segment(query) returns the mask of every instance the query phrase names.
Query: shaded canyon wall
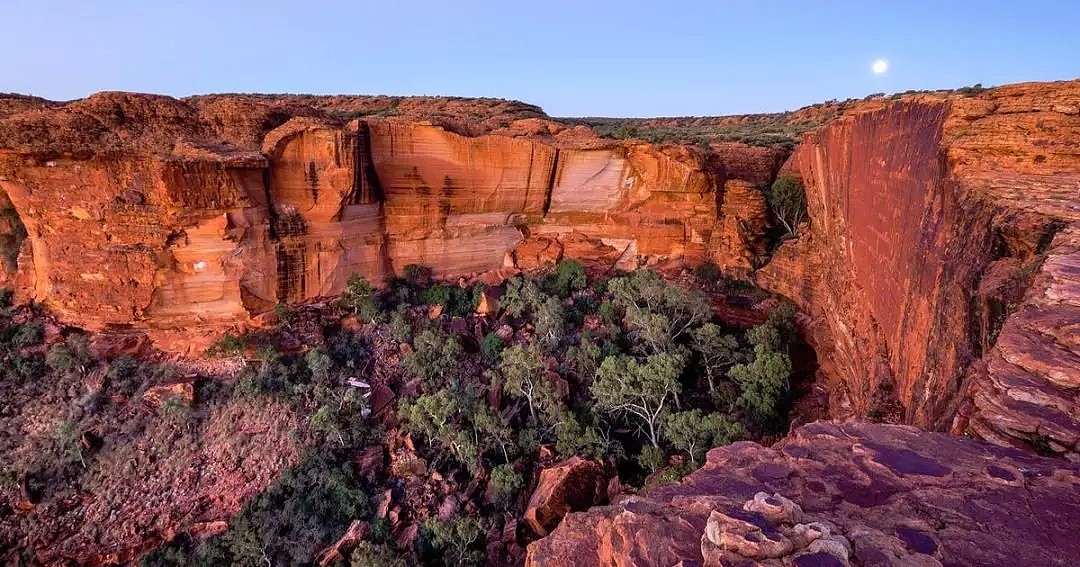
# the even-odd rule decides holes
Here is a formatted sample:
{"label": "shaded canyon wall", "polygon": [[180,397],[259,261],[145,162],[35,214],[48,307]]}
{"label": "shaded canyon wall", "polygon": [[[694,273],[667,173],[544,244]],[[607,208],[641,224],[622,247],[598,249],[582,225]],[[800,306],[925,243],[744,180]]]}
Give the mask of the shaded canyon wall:
{"label": "shaded canyon wall", "polygon": [[1080,82],[1006,86],[973,97],[924,95],[866,104],[806,137],[785,168],[802,177],[807,188],[810,227],[800,239],[784,243],[769,264],[757,273],[758,284],[794,299],[811,317],[809,328],[829,377],[833,415],[873,415],[886,400],[896,400],[904,407],[904,421],[924,427],[972,433],[999,443],[1033,446],[1077,459],[1080,428],[1077,394],[1080,384],[1080,287],[1080,265],[1076,238],[1080,209]]}

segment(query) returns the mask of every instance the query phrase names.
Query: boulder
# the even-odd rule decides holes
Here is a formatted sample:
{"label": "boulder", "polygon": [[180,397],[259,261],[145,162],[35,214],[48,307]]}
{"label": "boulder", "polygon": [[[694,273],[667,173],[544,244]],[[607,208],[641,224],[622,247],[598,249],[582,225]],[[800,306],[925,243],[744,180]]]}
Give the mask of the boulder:
{"label": "boulder", "polygon": [[557,526],[568,512],[583,510],[596,503],[606,489],[606,476],[604,466],[597,462],[574,456],[542,471],[537,486],[530,499],[523,519],[537,535],[544,536]]}
{"label": "boulder", "polygon": [[185,407],[191,407],[194,401],[194,386],[192,382],[180,382],[176,383],[154,386],[147,389],[142,395],[143,401],[154,407],[161,407],[171,400],[175,400]]}

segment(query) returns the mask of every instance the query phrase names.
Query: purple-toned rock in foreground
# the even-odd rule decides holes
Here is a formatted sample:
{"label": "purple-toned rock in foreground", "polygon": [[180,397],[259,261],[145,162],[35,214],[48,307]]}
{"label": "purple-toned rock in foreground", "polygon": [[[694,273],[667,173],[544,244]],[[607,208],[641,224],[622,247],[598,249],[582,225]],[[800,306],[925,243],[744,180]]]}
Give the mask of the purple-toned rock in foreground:
{"label": "purple-toned rock in foreground", "polygon": [[819,422],[796,429],[788,438],[770,448],[746,441],[710,451],[705,465],[679,483],[656,488],[645,496],[630,496],[615,504],[568,515],[552,534],[528,546],[527,566],[579,565],[753,565],[935,566],[940,565],[1080,565],[1080,540],[1073,533],[1080,520],[1080,465],[994,446],[975,440],[925,432],[909,426]]}

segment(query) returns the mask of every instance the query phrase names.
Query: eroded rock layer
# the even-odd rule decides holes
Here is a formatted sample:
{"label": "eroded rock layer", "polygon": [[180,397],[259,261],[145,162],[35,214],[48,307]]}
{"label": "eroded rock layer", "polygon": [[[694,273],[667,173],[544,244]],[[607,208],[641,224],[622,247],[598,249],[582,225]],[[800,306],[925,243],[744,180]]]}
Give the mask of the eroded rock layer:
{"label": "eroded rock layer", "polygon": [[[885,401],[896,400],[905,408],[904,421],[929,428],[969,431],[999,443],[1039,444],[1076,460],[1080,425],[1076,403],[1080,372],[1075,325],[1077,301],[1076,231],[1080,217],[1080,82],[1004,86],[972,97],[924,95],[865,103],[805,138],[785,168],[805,180],[810,226],[799,239],[785,243],[756,278],[761,285],[794,299],[812,318],[808,328],[832,383],[830,407],[836,415],[873,415]],[[963,417],[951,424],[959,405]]]}
{"label": "eroded rock layer", "polygon": [[658,487],[646,495],[626,497],[616,504],[568,515],[550,536],[529,545],[526,565],[533,567],[564,565],[837,565],[1005,565],[1021,560],[1029,565],[1072,565],[1080,554],[1080,544],[1070,531],[1080,517],[1080,466],[978,441],[919,431],[916,427],[818,422],[798,429],[771,449],[746,441],[710,451],[705,465],[679,483]]}
{"label": "eroded rock layer", "polygon": [[378,284],[400,274],[407,264],[423,264],[443,278],[517,265],[515,251],[526,241],[522,265],[529,265],[529,247],[547,249],[546,262],[567,255],[589,259],[597,267],[633,268],[642,263],[715,261],[747,270],[765,254],[756,231],[763,221],[759,192],[747,183],[737,185],[740,196],[758,195],[749,207],[724,200],[734,220],[724,221],[722,182],[741,178],[763,183],[780,156],[770,150],[729,144],[722,155],[684,147],[600,140],[583,127],[572,128],[538,117],[534,107],[485,101],[442,101],[470,108],[479,118],[467,124],[405,105],[406,115],[439,119],[438,124],[399,117],[348,119],[387,100],[356,97],[197,97],[184,101],[149,95],[104,93],[67,104],[16,98],[0,122],[0,183],[14,226],[0,227],[6,256],[2,281],[14,282],[20,299],[43,302],[68,322],[92,329],[147,329],[165,349],[198,348],[192,333],[218,331],[283,302],[291,303],[337,294],[355,272]]}

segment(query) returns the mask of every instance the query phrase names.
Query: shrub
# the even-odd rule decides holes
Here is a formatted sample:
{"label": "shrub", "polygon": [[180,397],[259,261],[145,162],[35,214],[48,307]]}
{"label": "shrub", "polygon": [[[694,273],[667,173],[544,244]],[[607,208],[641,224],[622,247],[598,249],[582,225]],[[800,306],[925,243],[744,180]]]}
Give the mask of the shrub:
{"label": "shrub", "polygon": [[64,343],[57,343],[51,346],[46,356],[46,363],[57,372],[68,374],[87,371],[94,361],[89,349],[89,342],[86,335],[79,333],[70,335]]}
{"label": "shrub", "polygon": [[57,423],[56,436],[57,450],[68,458],[78,460],[81,465],[85,468],[86,466],[82,451],[82,445],[80,439],[81,435],[75,422],[68,420],[63,420]]}
{"label": "shrub", "polygon": [[654,446],[646,446],[641,449],[637,459],[639,465],[647,471],[652,472],[657,470],[665,465],[667,458],[665,453],[661,448]]}
{"label": "shrub", "polygon": [[547,291],[564,298],[569,297],[573,292],[585,289],[587,282],[587,275],[583,266],[577,261],[570,259],[563,259],[558,262],[554,271],[544,278],[544,286]]}
{"label": "shrub", "polygon": [[487,360],[492,361],[498,360],[505,346],[501,338],[496,333],[492,332],[485,335],[481,342],[481,350]]}
{"label": "shrub", "polygon": [[510,508],[513,504],[514,499],[524,486],[524,481],[521,475],[514,471],[513,466],[507,463],[497,466],[492,470],[490,480],[494,495],[496,504],[503,508]]}
{"label": "shrub", "polygon": [[468,315],[474,311],[478,303],[479,295],[473,292],[477,288],[463,288],[453,285],[440,284],[421,291],[418,297],[421,303],[432,305],[438,304],[444,308],[445,312],[451,315],[463,317]]}
{"label": "shrub", "polygon": [[699,284],[707,289],[716,289],[722,280],[722,274],[720,269],[713,261],[707,261],[695,267],[693,271],[695,279]]}
{"label": "shrub", "polygon": [[140,370],[140,364],[134,357],[125,354],[117,357],[110,362],[107,367],[105,373],[105,378],[109,387],[126,396],[134,395],[138,390],[141,385]]}
{"label": "shrub", "polygon": [[407,563],[401,553],[389,545],[374,543],[367,541],[362,541],[357,544],[352,553],[350,559],[350,567],[406,567]]}
{"label": "shrub", "polygon": [[354,274],[348,278],[345,289],[340,296],[339,305],[343,308],[351,311],[361,320],[367,322],[373,321],[379,315],[379,310],[375,300],[375,289],[362,275]]}
{"label": "shrub", "polygon": [[394,341],[401,343],[408,342],[412,339],[412,327],[406,315],[401,310],[396,310],[391,313],[388,324],[391,337]]}
{"label": "shrub", "polygon": [[32,354],[14,356],[11,360],[11,368],[20,378],[33,380],[42,378],[45,375],[46,365],[44,358],[38,353],[30,353]]}
{"label": "shrub", "polygon": [[404,267],[403,271],[403,275],[408,285],[415,287],[425,287],[431,282],[433,275],[431,268],[416,264],[409,264]]}
{"label": "shrub", "polygon": [[227,354],[242,351],[246,342],[244,338],[233,334],[232,332],[226,332],[209,350],[209,354],[213,354],[222,353]]}
{"label": "shrub", "polygon": [[[39,344],[44,340],[44,328],[41,323],[36,321],[14,326],[10,328],[11,336],[9,342],[16,348],[23,348]],[[9,334],[5,331],[5,335]]]}
{"label": "shrub", "polygon": [[330,374],[333,367],[333,360],[329,354],[322,348],[315,348],[308,351],[305,355],[304,359],[313,379],[317,384],[326,385],[330,383]]}
{"label": "shrub", "polygon": [[611,301],[605,300],[600,305],[598,309],[598,313],[605,322],[610,324],[615,322],[616,315],[615,306]]}
{"label": "shrub", "polygon": [[349,369],[356,369],[361,367],[363,362],[367,355],[363,342],[351,333],[342,331],[332,336],[327,342],[327,350],[334,363]]}

